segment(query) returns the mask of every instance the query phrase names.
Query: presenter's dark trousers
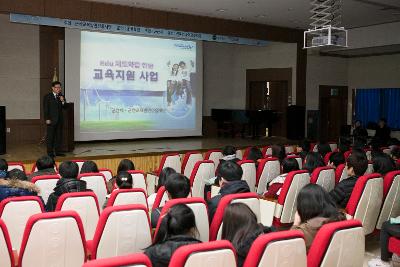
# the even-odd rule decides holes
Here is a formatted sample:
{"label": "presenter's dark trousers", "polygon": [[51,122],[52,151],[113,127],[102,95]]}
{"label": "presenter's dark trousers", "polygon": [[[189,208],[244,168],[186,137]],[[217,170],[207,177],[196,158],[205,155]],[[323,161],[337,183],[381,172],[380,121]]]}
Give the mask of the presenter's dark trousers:
{"label": "presenter's dark trousers", "polygon": [[47,125],[47,151],[48,155],[56,156],[55,155],[56,152],[60,152],[62,129],[62,123],[58,122],[60,123],[58,123],[54,125]]}

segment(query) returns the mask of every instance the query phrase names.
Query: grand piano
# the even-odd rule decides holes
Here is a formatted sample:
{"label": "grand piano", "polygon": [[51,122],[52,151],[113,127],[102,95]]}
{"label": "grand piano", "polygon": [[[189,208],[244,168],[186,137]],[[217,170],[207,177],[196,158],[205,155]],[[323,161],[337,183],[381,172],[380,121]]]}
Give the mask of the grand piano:
{"label": "grand piano", "polygon": [[[268,132],[270,136],[272,125],[277,121],[278,117],[278,112],[273,110],[250,110],[228,109],[211,109],[211,116],[214,121],[216,121],[217,125],[218,136],[225,135],[229,135],[233,137],[240,132],[243,139],[246,135],[250,135],[252,138],[256,138],[260,136],[265,136],[265,128],[269,128]],[[260,130],[262,130],[262,134],[260,134]]]}

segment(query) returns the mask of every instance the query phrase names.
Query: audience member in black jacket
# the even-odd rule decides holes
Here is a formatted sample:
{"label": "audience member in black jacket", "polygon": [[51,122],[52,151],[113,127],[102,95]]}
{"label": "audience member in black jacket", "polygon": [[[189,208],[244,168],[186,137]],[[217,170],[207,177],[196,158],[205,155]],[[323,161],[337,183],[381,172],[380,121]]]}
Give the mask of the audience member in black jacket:
{"label": "audience member in black jacket", "polygon": [[241,180],[243,174],[243,170],[237,163],[230,161],[222,162],[219,169],[219,183],[221,188],[219,194],[208,201],[209,221],[211,223],[215,213],[218,205],[220,201],[223,196],[231,194],[240,193],[250,192],[249,186],[246,181]]}
{"label": "audience member in black jacket", "polygon": [[195,238],[197,232],[194,213],[186,204],[179,204],[172,207],[169,211],[163,218],[161,222],[160,227],[151,246],[145,249],[144,253],[149,257],[154,267],[168,267],[172,254],[180,247],[186,245],[200,243],[202,242]]}
{"label": "audience member in black jacket", "polygon": [[222,232],[222,239],[230,241],[234,247],[237,253],[238,262],[237,266],[242,267],[244,262],[252,244],[260,235],[271,232],[273,230],[271,228],[263,226],[262,224],[257,223],[257,218],[253,211],[245,204],[241,203],[233,203],[228,206],[224,212]]}
{"label": "audience member in black jacket", "polygon": [[359,177],[363,175],[366,171],[368,166],[368,161],[365,152],[361,150],[353,150],[352,153],[347,160],[346,164],[346,168],[349,178],[342,180],[330,193],[331,197],[337,205],[337,206],[341,208],[345,208],[348,202],[354,187]]}
{"label": "audience member in black jacket", "polygon": [[79,170],[77,163],[70,161],[66,161],[60,164],[59,171],[60,176],[61,174],[61,179],[57,182],[56,186],[53,190],[54,192],[50,194],[46,206],[46,211],[50,212],[55,210],[58,199],[63,193],[80,192],[87,191],[86,182],[82,180],[78,180],[77,178]]}
{"label": "audience member in black jacket", "polygon": [[389,140],[390,140],[391,131],[389,127],[387,126],[385,118],[381,118],[378,123],[378,127],[376,130],[375,136],[374,139],[381,143],[382,146],[386,146],[387,145]]}

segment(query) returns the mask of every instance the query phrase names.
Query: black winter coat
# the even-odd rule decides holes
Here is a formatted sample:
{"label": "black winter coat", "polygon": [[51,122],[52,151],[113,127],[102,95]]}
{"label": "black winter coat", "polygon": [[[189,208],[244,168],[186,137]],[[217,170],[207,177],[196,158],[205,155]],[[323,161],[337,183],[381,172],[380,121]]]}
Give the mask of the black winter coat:
{"label": "black winter coat", "polygon": [[353,176],[348,178],[341,181],[330,193],[332,200],[336,203],[339,208],[346,208],[347,204],[349,200],[354,187],[358,179],[358,176]]}
{"label": "black winter coat", "polygon": [[57,183],[53,193],[51,193],[48,199],[46,206],[46,211],[50,212],[55,210],[58,199],[62,194],[67,193],[78,192],[82,192],[87,191],[86,185],[86,181],[80,180],[76,178],[61,178]]}
{"label": "black winter coat", "polygon": [[144,253],[150,258],[153,267],[168,267],[172,254],[180,247],[185,245],[201,243],[202,242],[198,240],[189,236],[181,235],[171,237],[166,241],[162,243],[153,245],[145,249]]}

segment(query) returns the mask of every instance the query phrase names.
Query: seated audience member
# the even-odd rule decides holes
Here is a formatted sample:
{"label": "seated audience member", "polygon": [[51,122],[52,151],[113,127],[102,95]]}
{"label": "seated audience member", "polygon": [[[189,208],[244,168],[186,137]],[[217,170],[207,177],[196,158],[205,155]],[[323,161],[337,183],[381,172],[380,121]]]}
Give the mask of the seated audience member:
{"label": "seated audience member", "polygon": [[338,146],[338,152],[340,152],[344,154],[346,152],[350,150],[350,146],[348,142],[344,141],[341,141]]}
{"label": "seated audience member", "polygon": [[[387,221],[382,224],[382,228],[380,232],[380,241],[381,255],[380,259],[378,258],[373,259],[368,262],[368,267],[388,267],[392,266],[390,263],[390,259],[392,256],[392,253],[389,252],[388,247],[389,237],[396,237],[400,238],[400,215],[396,218],[392,218],[388,221]],[[397,256],[396,265],[394,264],[395,262],[392,257],[393,265],[394,266],[400,266],[400,260]]]}
{"label": "seated audience member", "polygon": [[294,223],[291,229],[299,230],[303,232],[305,237],[306,249],[308,251],[319,229],[325,224],[331,222],[346,220],[345,215],[339,211],[329,195],[320,185],[314,184],[308,184],[301,189],[297,197],[297,214],[296,212]]}
{"label": "seated audience member", "polygon": [[322,141],[318,144],[317,145],[318,152],[322,157],[323,159],[327,153],[332,152],[330,145],[327,142],[323,141]]}
{"label": "seated audience member", "polygon": [[357,149],[364,150],[366,144],[365,140],[359,138],[355,138],[352,148],[353,149]]}
{"label": "seated audience member", "polygon": [[354,138],[359,138],[363,140],[365,142],[368,136],[368,132],[367,131],[363,126],[360,120],[356,120],[354,125],[353,134]]}
{"label": "seated audience member", "polygon": [[26,196],[36,196],[40,193],[40,189],[34,184],[28,181],[26,174],[22,171],[18,169],[12,169],[8,174],[9,179],[0,179],[0,201],[7,198],[11,197]]}
{"label": "seated audience member", "polygon": [[158,182],[158,183],[155,189],[155,193],[154,193],[149,196],[148,196],[147,200],[149,208],[150,209],[152,209],[152,207],[156,198],[158,190],[161,188],[159,187],[165,186],[166,181],[169,176],[174,173],[176,173],[176,172],[173,168],[167,167],[166,167],[162,169],[159,175]]}
{"label": "seated audience member", "polygon": [[[174,174],[169,175],[167,180],[165,184],[166,191],[168,196],[170,200],[172,199],[187,198],[190,192],[190,183],[189,179],[185,176],[181,174],[177,173],[172,173]],[[153,210],[151,214],[151,221],[152,229],[156,227],[162,210],[162,206],[158,208]]]}
{"label": "seated audience member", "polygon": [[251,148],[247,157],[247,160],[251,160],[255,162],[256,168],[258,167],[258,160],[262,159],[264,158],[260,149],[256,147],[251,147]]}
{"label": "seated audience member", "polygon": [[220,160],[218,166],[216,170],[216,176],[211,178],[211,179],[205,181],[206,186],[205,187],[205,194],[206,196],[207,192],[211,191],[211,185],[217,185],[219,184],[218,177],[219,169],[222,163],[227,161],[238,162],[239,160],[236,156],[236,148],[233,146],[228,146],[230,145],[223,147],[222,153],[223,157]]}
{"label": "seated audience member", "polygon": [[371,158],[372,160],[377,156],[383,155],[384,154],[381,148],[382,147],[382,143],[381,143],[376,140],[375,139],[372,143],[371,141]]}
{"label": "seated audience member", "polygon": [[219,184],[221,188],[218,195],[214,196],[213,198],[208,201],[209,220],[211,224],[213,218],[216,211],[218,205],[222,197],[230,194],[250,192],[250,189],[246,181],[242,180],[243,170],[236,162],[228,161],[220,164],[218,181],[219,179]]}
{"label": "seated audience member", "polygon": [[354,187],[359,177],[363,175],[366,171],[368,166],[368,161],[365,152],[361,150],[353,150],[352,153],[347,160],[346,165],[346,170],[349,178],[343,180],[338,184],[335,187],[330,193],[331,197],[338,207],[345,208],[348,202]]}
{"label": "seated audience member", "polygon": [[277,198],[280,194],[281,189],[284,183],[285,179],[289,172],[299,170],[299,165],[296,159],[294,158],[285,158],[282,163],[282,174],[278,176],[271,181],[269,182],[269,186],[267,191],[265,192],[264,196],[266,197],[270,197]]}
{"label": "seated audience member", "polygon": [[311,174],[316,168],[325,166],[322,156],[317,152],[309,152],[304,161],[303,169],[308,171]]}
{"label": "seated audience member", "polygon": [[235,249],[237,253],[237,260],[238,258],[237,266],[239,267],[243,266],[243,264],[249,251],[251,246],[257,237],[263,234],[268,233],[272,231],[270,227],[266,227],[259,223],[257,223],[257,218],[253,211],[245,204],[241,203],[233,203],[228,206],[224,212],[223,220],[222,233],[222,239],[230,241]]}
{"label": "seated audience member", "polygon": [[82,166],[80,172],[80,174],[89,173],[99,173],[99,170],[97,164],[93,161],[85,161]]}
{"label": "seated audience member", "polygon": [[[121,171],[126,171],[135,170],[135,168],[134,164],[131,160],[127,159],[124,159],[120,161],[120,162],[117,169],[117,174]],[[112,177],[107,183],[107,188],[108,192],[111,192],[113,190],[116,178],[116,176]]]}
{"label": "seated audience member", "polygon": [[33,177],[44,175],[52,175],[56,174],[56,172],[54,168],[55,167],[55,163],[53,158],[46,155],[41,157],[36,161],[36,163],[37,171],[30,174],[28,178],[30,180],[32,180]]}
{"label": "seated audience member", "polygon": [[178,248],[185,245],[201,243],[202,242],[195,238],[199,235],[196,227],[195,216],[192,210],[186,204],[179,204],[172,207],[164,217],[163,217],[158,231],[151,246],[145,249],[144,253],[149,257],[154,267],[168,267],[172,255]]}
{"label": "seated audience member", "polygon": [[339,152],[334,152],[330,155],[329,159],[328,166],[332,167],[336,169],[340,164],[344,164],[345,163],[345,159],[343,153]]}
{"label": "seated audience member", "polygon": [[389,172],[396,170],[396,166],[395,163],[389,155],[383,153],[383,154],[375,156],[373,160],[373,168],[375,173],[378,173],[382,175],[383,177]]}
{"label": "seated audience member", "polygon": [[[116,177],[116,184],[117,188],[113,191],[120,189],[132,189],[133,185],[133,181],[132,176],[131,174],[125,171],[122,171],[118,173]],[[104,202],[103,207],[103,209],[107,207],[107,204],[111,194],[110,194],[106,196],[105,204]]]}
{"label": "seated audience member", "polygon": [[399,170],[400,170],[400,146],[394,146],[391,151],[391,156],[394,161],[396,165],[396,169]]}
{"label": "seated audience member", "polygon": [[65,161],[60,164],[59,168],[59,172],[61,179],[57,182],[56,186],[53,190],[54,192],[50,194],[46,206],[46,211],[54,211],[58,200],[61,195],[65,193],[80,192],[87,191],[86,185],[86,181],[80,180],[77,179],[79,168],[77,163],[70,161]]}
{"label": "seated audience member", "polygon": [[309,140],[306,139],[301,142],[300,146],[298,146],[296,151],[297,151],[302,159],[303,161],[307,155],[310,151],[310,145],[311,145]]}
{"label": "seated audience member", "polygon": [[8,176],[8,164],[6,160],[2,159],[0,159],[0,179],[5,178],[9,177]]}
{"label": "seated audience member", "polygon": [[381,118],[378,123],[378,127],[376,130],[375,136],[374,139],[378,141],[381,145],[382,146],[386,146],[391,137],[390,138],[391,132],[391,131],[389,127],[388,127],[386,123],[387,123],[385,118]]}
{"label": "seated audience member", "polygon": [[272,153],[272,157],[278,158],[279,162],[282,163],[286,156],[285,147],[282,145],[272,145],[271,147]]}

